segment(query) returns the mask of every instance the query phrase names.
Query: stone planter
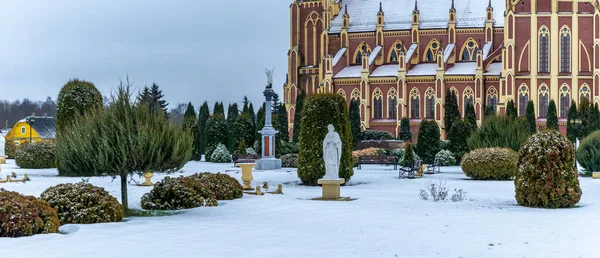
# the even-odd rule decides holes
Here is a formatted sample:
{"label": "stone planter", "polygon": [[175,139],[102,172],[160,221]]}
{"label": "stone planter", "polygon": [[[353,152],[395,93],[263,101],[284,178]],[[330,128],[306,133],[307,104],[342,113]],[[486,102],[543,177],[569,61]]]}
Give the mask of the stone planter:
{"label": "stone planter", "polygon": [[153,176],[153,172],[148,171],[150,172],[145,172],[143,175],[145,179],[145,182],[140,185],[144,186],[152,186],[153,184],[151,180]]}
{"label": "stone planter", "polygon": [[2,156],[0,156],[0,164],[6,164],[6,157]]}
{"label": "stone planter", "polygon": [[595,179],[600,179],[600,172],[593,172],[592,174],[592,178]]}
{"label": "stone planter", "polygon": [[242,177],[240,178],[244,181],[243,190],[254,190],[254,189],[251,185],[251,181],[253,180],[252,171],[253,167],[257,166],[256,165],[255,163],[238,163],[236,166],[241,168],[242,172]]}

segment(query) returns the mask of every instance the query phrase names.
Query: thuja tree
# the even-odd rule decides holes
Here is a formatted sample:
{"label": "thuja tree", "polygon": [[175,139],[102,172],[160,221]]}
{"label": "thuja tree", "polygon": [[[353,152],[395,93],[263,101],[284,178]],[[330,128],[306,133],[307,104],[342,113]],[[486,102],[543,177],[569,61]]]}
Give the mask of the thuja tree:
{"label": "thuja tree", "polygon": [[234,150],[238,147],[234,142],[233,127],[239,112],[238,104],[237,103],[233,103],[228,106],[227,123],[229,134],[229,139],[228,148],[230,152]]}
{"label": "thuja tree", "polygon": [[516,108],[513,100],[509,100],[506,104],[506,116],[518,117],[517,110]]}
{"label": "thuja tree", "polygon": [[207,121],[210,116],[209,106],[207,101],[204,101],[199,110],[199,112],[197,124],[197,132],[199,141],[198,148],[194,155],[194,160],[200,160],[201,158],[201,154],[205,154],[206,142],[206,137],[205,133],[206,125]]}
{"label": "thuja tree", "polygon": [[473,105],[474,104],[468,103],[467,104],[465,108],[465,115],[464,120],[468,122],[471,127],[471,131],[476,131],[477,129],[477,121],[475,109]]}
{"label": "thuja tree", "polygon": [[491,116],[495,116],[496,114],[496,112],[493,106],[489,105],[487,106],[486,106],[484,114],[484,119]]}
{"label": "thuja tree", "polygon": [[308,98],[304,106],[302,118],[299,143],[298,168],[298,175],[303,185],[317,185],[317,181],[325,175],[325,167],[323,159],[323,141],[328,131],[327,126],[332,123],[342,142],[342,152],[339,170],[339,177],[349,180],[353,174],[352,143],[352,138],[347,105],[345,100],[342,96],[335,94],[319,94]]}
{"label": "thuja tree", "polygon": [[554,101],[555,100],[550,100],[548,107],[547,119],[546,124],[546,128],[550,129],[557,130],[559,129],[557,112],[556,105]]}
{"label": "thuja tree", "polygon": [[408,118],[404,117],[401,120],[400,126],[399,139],[407,142],[410,141],[412,142],[412,134],[410,126],[410,122]]}
{"label": "thuja tree", "polygon": [[534,105],[533,101],[529,101],[527,105],[526,111],[526,115],[527,127],[530,133],[533,134],[537,132],[536,122],[535,115]]}
{"label": "thuja tree", "polygon": [[568,111],[567,118],[567,138],[573,143],[575,143],[578,135],[578,129],[576,124],[575,123],[579,116],[576,103],[572,100],[571,99],[571,104]]}
{"label": "thuja tree", "polygon": [[444,122],[446,134],[450,131],[454,121],[459,120],[461,119],[461,115],[459,109],[457,101],[457,97],[454,91],[448,91],[445,98],[444,111]]}
{"label": "thuja tree", "polygon": [[293,129],[293,142],[298,142],[301,128],[301,121],[304,103],[305,101],[305,95],[303,91],[299,91],[296,99],[295,110],[294,122]]}
{"label": "thuja tree", "polygon": [[193,127],[196,123],[196,119],[197,119],[196,115],[195,110],[191,102],[189,102],[186,110],[184,115],[183,124],[182,124],[184,129],[187,129],[191,131]]}
{"label": "thuja tree", "polygon": [[351,100],[349,110],[349,116],[351,129],[352,133],[353,141],[354,144],[360,142],[361,129],[360,112],[360,104],[358,100]]}
{"label": "thuja tree", "polygon": [[590,122],[591,105],[588,98],[586,97],[582,97],[580,101],[580,104],[578,114],[581,121],[579,128],[579,133],[578,137],[581,141],[582,140],[592,131],[590,127]]}
{"label": "thuja tree", "polygon": [[209,161],[209,157],[215,149],[219,143],[224,145],[228,144],[228,138],[229,136],[227,124],[225,117],[221,113],[217,113],[212,115],[207,121],[205,132],[206,136],[206,148],[205,157],[206,161]]}
{"label": "thuja tree", "polygon": [[246,144],[254,141],[254,136],[255,134],[253,130],[253,124],[250,116],[247,112],[246,114],[242,114],[237,117],[233,127],[234,145],[239,147],[240,143],[243,142],[245,146]]}
{"label": "thuja tree", "polygon": [[68,130],[63,133],[64,140],[63,144],[58,145],[58,153],[63,157],[59,161],[65,175],[72,176],[80,176],[82,172],[90,172],[96,175],[109,175],[115,177],[120,177],[121,187],[121,199],[124,210],[128,209],[127,176],[134,174],[142,174],[148,171],[174,172],[178,170],[191,158],[193,137],[179,125],[168,122],[162,112],[148,112],[148,107],[144,104],[139,106],[133,105],[130,100],[131,96],[129,84],[125,85],[121,84],[111,102],[108,108],[79,117]]}
{"label": "thuja tree", "polygon": [[468,146],[467,141],[471,134],[471,127],[468,122],[461,120],[457,120],[454,124],[448,135],[448,139],[450,142],[448,147],[449,149],[455,157],[456,160],[460,163],[464,154],[470,151]]}
{"label": "thuja tree", "polygon": [[283,141],[287,141],[286,142],[290,140],[288,126],[288,116],[285,104],[281,103],[280,103],[277,108],[277,113],[276,118],[277,130],[279,131],[277,134],[276,139]]}
{"label": "thuja tree", "polygon": [[420,125],[418,136],[416,149],[416,153],[422,158],[424,163],[430,163],[434,161],[435,155],[439,152],[440,148],[440,132],[438,124],[432,120],[423,120]]}

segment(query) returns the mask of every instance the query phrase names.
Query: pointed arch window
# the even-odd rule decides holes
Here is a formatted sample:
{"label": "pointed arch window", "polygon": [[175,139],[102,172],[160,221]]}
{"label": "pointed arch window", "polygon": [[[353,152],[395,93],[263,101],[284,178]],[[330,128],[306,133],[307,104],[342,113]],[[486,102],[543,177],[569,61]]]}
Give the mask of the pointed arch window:
{"label": "pointed arch window", "polygon": [[559,116],[562,118],[566,118],[568,113],[568,110],[570,106],[570,91],[568,86],[564,84],[561,88],[559,101],[559,111],[560,109]]}
{"label": "pointed arch window", "polygon": [[589,100],[591,100],[590,95],[590,90],[587,84],[583,84],[580,89],[579,96],[580,94],[580,102],[585,97]]}
{"label": "pointed arch window", "polygon": [[526,85],[522,85],[519,90],[518,94],[519,100],[519,115],[520,117],[524,117],[526,116],[526,112],[527,106],[529,100],[528,89]]}
{"label": "pointed arch window", "polygon": [[560,42],[560,72],[565,73],[569,73],[571,70],[571,34],[569,29],[565,26],[561,31]]}
{"label": "pointed arch window", "polygon": [[373,94],[373,118],[377,119],[381,119],[383,117],[382,113],[383,109],[383,99],[382,94],[380,89],[375,89],[375,90]]}
{"label": "pointed arch window", "polygon": [[363,41],[358,47],[355,53],[355,64],[361,64],[362,62],[362,57],[366,54],[370,53],[371,51],[370,47],[365,43]]}
{"label": "pointed arch window", "polygon": [[468,87],[464,90],[463,99],[463,110],[466,110],[467,105],[469,104],[473,105],[474,103],[474,98],[472,89],[469,87]]}
{"label": "pointed arch window", "polygon": [[354,89],[352,93],[352,97],[351,95],[352,100],[359,100],[360,98],[360,93],[358,89]]}
{"label": "pointed arch window", "polygon": [[539,115],[537,116],[545,118],[547,116],[548,108],[549,96],[548,87],[544,84],[540,87],[539,91],[538,106]]}
{"label": "pointed arch window", "polygon": [[431,87],[427,89],[426,94],[425,104],[426,106],[426,115],[425,115],[427,119],[434,119],[435,113],[435,99],[433,87],[432,89]]}
{"label": "pointed arch window", "polygon": [[344,90],[343,89],[339,89],[337,93],[344,98],[345,101],[346,99],[346,94]]}
{"label": "pointed arch window", "polygon": [[423,62],[435,62],[436,52],[437,54],[439,50],[441,46],[441,45],[437,40],[438,39],[432,39],[426,48]]}
{"label": "pointed arch window", "polygon": [[462,50],[461,57],[460,61],[475,61],[477,52],[479,50],[479,46],[478,45],[473,38],[469,38],[464,44]]}
{"label": "pointed arch window", "polygon": [[388,118],[391,119],[396,119],[397,117],[397,93],[395,88],[392,88],[388,93]]}
{"label": "pointed arch window", "polygon": [[410,96],[411,104],[411,118],[420,118],[420,94],[418,90],[419,89],[414,88],[413,89],[411,92],[411,98]]}
{"label": "pointed arch window", "polygon": [[494,113],[497,109],[497,104],[498,98],[497,89],[496,91],[495,87],[491,87],[488,89],[487,96],[487,101],[486,105],[490,107],[494,110]]}
{"label": "pointed arch window", "polygon": [[545,26],[540,29],[539,34],[539,72],[545,73],[549,72],[548,64],[549,56],[549,32],[548,30]]}
{"label": "pointed arch window", "polygon": [[398,63],[398,59],[401,52],[402,51],[406,52],[406,51],[401,41],[395,41],[397,42],[393,44],[389,54],[389,59],[388,59],[390,63]]}

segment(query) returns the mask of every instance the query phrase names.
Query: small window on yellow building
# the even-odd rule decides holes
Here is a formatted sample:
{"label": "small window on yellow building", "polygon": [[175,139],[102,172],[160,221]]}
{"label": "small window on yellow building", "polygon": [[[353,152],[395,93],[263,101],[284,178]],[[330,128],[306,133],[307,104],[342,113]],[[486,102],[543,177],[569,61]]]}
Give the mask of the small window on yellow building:
{"label": "small window on yellow building", "polygon": [[26,132],[26,127],[24,126],[22,127],[21,128],[21,134],[25,134]]}

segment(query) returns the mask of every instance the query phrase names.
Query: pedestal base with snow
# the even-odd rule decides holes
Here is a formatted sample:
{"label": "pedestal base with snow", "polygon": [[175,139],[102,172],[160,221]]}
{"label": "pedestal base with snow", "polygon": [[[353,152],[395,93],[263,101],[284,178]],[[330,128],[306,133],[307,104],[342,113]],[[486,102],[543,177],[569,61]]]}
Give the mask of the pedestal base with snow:
{"label": "pedestal base with snow", "polygon": [[0,156],[0,164],[6,164],[6,157],[2,156]]}
{"label": "pedestal base with snow", "polygon": [[593,172],[592,177],[594,179],[600,179],[600,172]]}
{"label": "pedestal base with snow", "polygon": [[313,200],[318,200],[341,201],[347,201],[351,199],[348,197],[340,197],[340,194],[341,184],[345,183],[345,179],[341,178],[335,179],[327,179],[323,178],[318,180],[318,184],[322,185],[322,197],[318,198],[313,198]]}

